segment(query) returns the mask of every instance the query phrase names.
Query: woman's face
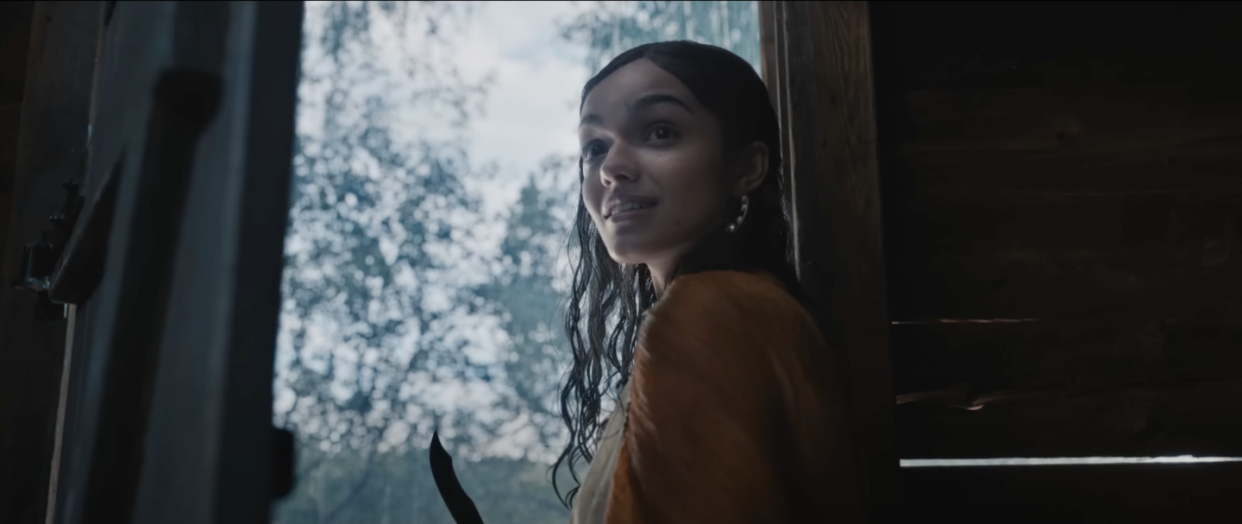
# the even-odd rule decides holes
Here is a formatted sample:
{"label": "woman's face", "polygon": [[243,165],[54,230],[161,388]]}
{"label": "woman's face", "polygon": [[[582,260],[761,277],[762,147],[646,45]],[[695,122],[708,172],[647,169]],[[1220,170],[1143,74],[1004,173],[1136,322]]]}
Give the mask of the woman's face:
{"label": "woman's face", "polygon": [[646,264],[658,282],[662,282],[677,260],[705,235],[724,226],[733,214],[725,210],[737,179],[726,166],[722,137],[716,118],[703,107],[681,81],[644,58],[618,69],[593,88],[583,103],[579,133],[583,162],[582,196],[586,206],[613,260],[623,264]]}

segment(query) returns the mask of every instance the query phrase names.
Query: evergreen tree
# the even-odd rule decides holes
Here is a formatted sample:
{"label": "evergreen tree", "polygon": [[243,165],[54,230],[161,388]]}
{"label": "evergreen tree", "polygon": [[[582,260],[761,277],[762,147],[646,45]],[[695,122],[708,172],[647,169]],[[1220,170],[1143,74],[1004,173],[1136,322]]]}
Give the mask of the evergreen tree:
{"label": "evergreen tree", "polygon": [[[431,479],[426,447],[432,430],[439,427],[463,484],[488,522],[566,522],[568,515],[551,488],[547,469],[565,439],[555,400],[569,355],[562,331],[569,257],[574,255],[569,233],[578,198],[576,155],[554,151],[527,179],[507,215],[487,217],[465,182],[495,175],[472,166],[462,140],[488,91],[489,81],[465,79],[454,67],[454,37],[470,18],[474,4],[450,2],[328,2],[308,4],[290,227],[287,239],[281,345],[278,362],[276,422],[299,434],[298,483],[293,494],[276,506],[274,522],[285,524],[452,522]],[[590,70],[597,70],[623,49],[651,41],[686,38],[730,48],[758,67],[759,39],[756,2],[643,2],[595,2],[557,27],[568,45],[586,45]],[[431,385],[484,384],[490,404],[486,409],[452,409],[425,396]],[[451,123],[445,128],[409,132],[398,108],[409,108]],[[479,226],[500,220],[504,229],[498,250],[489,248]],[[481,338],[502,351],[498,362],[470,357]],[[503,438],[525,446],[520,457],[507,457],[489,447]]]}

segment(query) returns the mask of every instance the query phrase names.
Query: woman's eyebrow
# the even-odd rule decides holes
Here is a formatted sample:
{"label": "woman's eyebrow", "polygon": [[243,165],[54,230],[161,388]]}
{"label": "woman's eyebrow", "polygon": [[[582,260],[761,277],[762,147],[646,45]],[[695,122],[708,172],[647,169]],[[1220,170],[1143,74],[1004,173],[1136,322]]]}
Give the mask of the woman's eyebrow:
{"label": "woman's eyebrow", "polygon": [[630,113],[635,113],[656,105],[663,103],[669,103],[680,106],[688,112],[694,114],[690,106],[680,99],[672,95],[656,93],[643,96],[631,103],[627,104]]}
{"label": "woman's eyebrow", "polygon": [[586,115],[581,119],[579,127],[580,128],[588,126],[598,126],[602,124],[602,118],[597,114],[592,113]]}
{"label": "woman's eyebrow", "polygon": [[[695,113],[685,102],[673,95],[656,93],[643,96],[632,102],[627,103],[627,111],[632,114],[636,113],[662,103],[670,103],[681,107],[691,114]],[[586,115],[581,119],[579,128],[589,126],[596,126],[601,125],[603,121],[602,117],[595,113],[591,113]]]}

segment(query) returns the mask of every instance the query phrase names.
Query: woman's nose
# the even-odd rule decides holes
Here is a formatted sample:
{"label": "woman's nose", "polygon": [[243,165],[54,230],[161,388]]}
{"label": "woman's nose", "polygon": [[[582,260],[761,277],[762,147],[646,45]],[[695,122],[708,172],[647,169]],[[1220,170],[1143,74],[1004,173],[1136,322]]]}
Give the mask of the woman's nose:
{"label": "woman's nose", "polygon": [[600,168],[601,181],[607,186],[621,181],[634,181],[637,177],[637,165],[633,157],[633,150],[622,143],[615,143],[608,151]]}

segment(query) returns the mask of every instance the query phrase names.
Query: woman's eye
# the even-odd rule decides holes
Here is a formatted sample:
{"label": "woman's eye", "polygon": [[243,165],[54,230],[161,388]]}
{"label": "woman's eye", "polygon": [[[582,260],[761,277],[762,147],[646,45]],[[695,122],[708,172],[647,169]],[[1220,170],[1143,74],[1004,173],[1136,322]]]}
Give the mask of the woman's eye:
{"label": "woman's eye", "polygon": [[661,140],[667,140],[675,138],[676,134],[674,130],[667,126],[661,125],[653,128],[648,131],[648,139],[660,141]]}
{"label": "woman's eye", "polygon": [[604,152],[603,147],[599,142],[591,142],[584,147],[582,151],[582,157],[587,160],[589,160],[603,153]]}

